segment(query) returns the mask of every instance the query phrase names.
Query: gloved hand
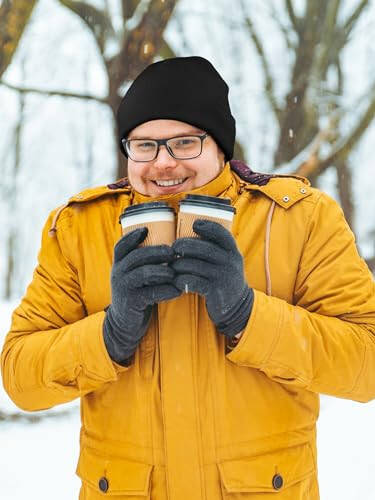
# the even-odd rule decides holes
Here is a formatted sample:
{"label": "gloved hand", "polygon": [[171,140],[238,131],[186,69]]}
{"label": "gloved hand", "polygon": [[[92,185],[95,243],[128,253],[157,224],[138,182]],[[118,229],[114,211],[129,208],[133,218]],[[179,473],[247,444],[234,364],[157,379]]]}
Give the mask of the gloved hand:
{"label": "gloved hand", "polygon": [[243,259],[230,232],[221,225],[212,221],[197,219],[193,225],[193,230],[201,238],[180,238],[175,241],[172,247],[176,254],[181,256],[170,265],[177,273],[174,283],[179,290],[184,291],[187,284],[189,292],[195,292],[205,297],[208,314],[216,326],[219,332],[231,338],[245,328],[251,312],[254,294],[245,281],[243,266]]}
{"label": "gloved hand", "polygon": [[166,245],[141,247],[137,248],[140,243],[146,238],[148,231],[147,227],[136,229],[128,233],[119,240],[114,249],[114,261],[111,273],[112,304],[107,308],[103,328],[104,341],[108,352],[112,360],[120,364],[126,364],[126,360],[133,354],[148,327],[152,311],[152,306],[157,303],[175,298],[182,293],[172,284],[176,273],[165,263],[171,262],[175,256],[172,248]]}

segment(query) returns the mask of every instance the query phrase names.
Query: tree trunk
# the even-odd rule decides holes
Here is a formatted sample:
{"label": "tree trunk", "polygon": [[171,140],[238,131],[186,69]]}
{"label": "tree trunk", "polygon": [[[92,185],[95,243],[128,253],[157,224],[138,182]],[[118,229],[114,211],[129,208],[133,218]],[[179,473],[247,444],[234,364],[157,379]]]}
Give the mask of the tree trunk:
{"label": "tree trunk", "polygon": [[340,204],[344,212],[346,220],[354,233],[354,208],[352,188],[352,172],[350,168],[346,162],[339,163],[335,166],[337,174],[337,186],[340,200]]}
{"label": "tree trunk", "polygon": [[19,103],[20,111],[15,133],[15,151],[13,169],[12,175],[10,176],[11,180],[9,206],[9,220],[11,221],[8,235],[7,236],[7,264],[5,280],[5,289],[4,298],[7,300],[11,299],[14,291],[15,275],[16,273],[15,258],[17,250],[17,235],[18,233],[16,219],[16,206],[18,182],[17,183],[21,160],[21,137],[24,120],[25,98],[25,94],[21,93],[19,95]]}
{"label": "tree trunk", "polygon": [[21,37],[33,10],[38,0],[3,0],[3,1],[0,7],[0,79],[11,62],[19,43]]}

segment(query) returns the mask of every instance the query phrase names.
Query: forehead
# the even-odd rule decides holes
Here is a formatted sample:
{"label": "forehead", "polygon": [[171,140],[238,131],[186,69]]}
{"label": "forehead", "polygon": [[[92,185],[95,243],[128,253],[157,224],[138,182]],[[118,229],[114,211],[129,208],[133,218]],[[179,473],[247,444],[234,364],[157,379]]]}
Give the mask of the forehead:
{"label": "forehead", "polygon": [[180,121],[163,119],[159,119],[146,122],[136,127],[129,133],[128,137],[129,139],[140,138],[153,138],[157,139],[167,137],[171,137],[175,135],[188,134],[201,134],[205,132],[196,126]]}

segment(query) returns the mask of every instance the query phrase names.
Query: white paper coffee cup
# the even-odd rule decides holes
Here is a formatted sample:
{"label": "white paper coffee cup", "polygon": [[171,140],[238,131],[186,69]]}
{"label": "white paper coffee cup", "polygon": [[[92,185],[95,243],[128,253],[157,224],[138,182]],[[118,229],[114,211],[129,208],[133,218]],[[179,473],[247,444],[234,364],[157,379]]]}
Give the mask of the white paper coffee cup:
{"label": "white paper coffee cup", "polygon": [[199,237],[193,230],[193,224],[196,219],[202,219],[211,220],[221,224],[230,231],[232,226],[234,216],[236,211],[233,206],[232,208],[230,199],[209,196],[197,195],[188,195],[179,203],[179,210],[176,235],[178,238],[183,237]]}
{"label": "white paper coffee cup", "polygon": [[148,202],[127,207],[121,215],[120,220],[123,235],[137,228],[148,227],[148,234],[145,240],[140,246],[159,245],[164,244],[171,245],[175,240],[176,227],[174,210],[164,202]]}

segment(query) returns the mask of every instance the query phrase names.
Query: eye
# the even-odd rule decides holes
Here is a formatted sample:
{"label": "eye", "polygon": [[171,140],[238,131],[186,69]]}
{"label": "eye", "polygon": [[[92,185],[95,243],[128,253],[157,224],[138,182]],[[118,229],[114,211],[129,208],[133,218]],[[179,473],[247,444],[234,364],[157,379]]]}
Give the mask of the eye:
{"label": "eye", "polygon": [[177,146],[183,146],[192,144],[194,141],[192,139],[186,138],[182,138],[184,139],[179,139],[176,143]]}
{"label": "eye", "polygon": [[199,139],[194,137],[179,137],[181,138],[176,138],[170,143],[171,147],[179,149],[188,149],[195,146],[198,140],[198,144],[199,143]]}
{"label": "eye", "polygon": [[155,143],[151,141],[141,141],[143,142],[138,142],[134,144],[134,146],[135,148],[144,150],[148,149],[152,149],[155,147]]}

